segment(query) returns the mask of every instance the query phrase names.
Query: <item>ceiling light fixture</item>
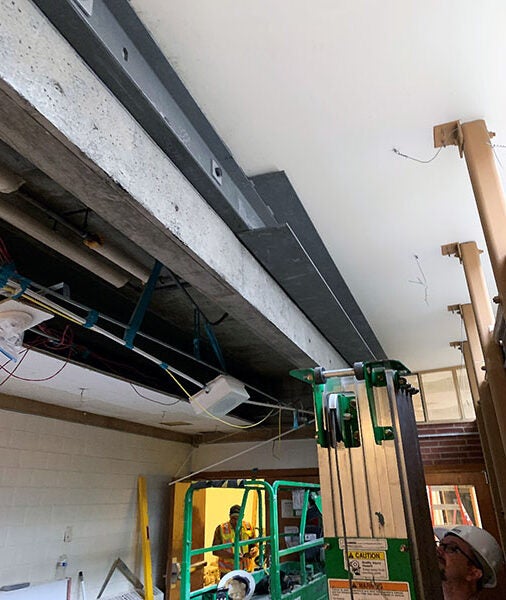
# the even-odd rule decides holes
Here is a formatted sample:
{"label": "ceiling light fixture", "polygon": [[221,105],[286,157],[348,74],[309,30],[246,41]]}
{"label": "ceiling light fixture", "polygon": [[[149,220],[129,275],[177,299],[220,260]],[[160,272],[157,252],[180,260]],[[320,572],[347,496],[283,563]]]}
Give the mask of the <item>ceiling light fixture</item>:
{"label": "ceiling light fixture", "polygon": [[[87,317],[82,317],[74,313],[66,308],[35,292],[30,289],[23,289],[19,283],[13,278],[8,278],[5,288],[10,292],[0,290],[1,293],[9,293],[15,296],[19,294],[28,301],[35,303],[76,324],[86,327],[89,331],[94,331],[106,337],[112,341],[120,345],[125,346],[125,340],[94,324],[88,324],[89,308]],[[150,361],[155,363],[174,378],[174,375],[178,375],[202,389],[206,386],[205,385],[187,374],[174,367],[167,364],[154,356],[135,346],[131,346],[129,349]],[[81,305],[81,309],[85,308]]]}
{"label": "ceiling light fixture", "polygon": [[12,361],[17,362],[22,346],[24,331],[40,323],[53,317],[53,315],[43,311],[24,304],[15,300],[7,300],[0,303],[0,352]]}
{"label": "ceiling light fixture", "polygon": [[232,377],[224,375],[220,375],[209,383],[206,387],[190,397],[190,403],[194,410],[198,414],[204,413],[211,411],[214,416],[225,416],[242,403],[248,400],[249,395],[245,388],[244,384]]}

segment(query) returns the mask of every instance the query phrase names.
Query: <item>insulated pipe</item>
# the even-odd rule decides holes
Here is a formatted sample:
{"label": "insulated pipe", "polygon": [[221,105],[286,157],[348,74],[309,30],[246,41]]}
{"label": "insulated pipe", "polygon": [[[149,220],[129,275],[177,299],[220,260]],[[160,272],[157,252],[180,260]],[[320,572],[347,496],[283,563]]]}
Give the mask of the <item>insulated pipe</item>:
{"label": "insulated pipe", "polygon": [[47,207],[41,202],[30,195],[18,189],[17,195],[27,202],[31,204],[47,215],[53,220],[59,223],[69,230],[82,240],[85,246],[102,256],[120,268],[136,277],[144,284],[148,281],[151,271],[127,254],[118,248],[106,242],[98,235],[94,235],[76,226],[65,218]]}
{"label": "insulated pipe", "polygon": [[[14,192],[25,201],[31,204],[55,221],[59,223],[69,230],[82,240],[87,247],[99,254],[125,271],[133,275],[144,284],[148,281],[151,271],[133,258],[118,248],[107,243],[98,236],[94,236],[88,232],[76,226],[65,218],[45,205],[40,201],[29,193],[20,189],[26,182],[20,176],[0,163],[0,194],[10,194]],[[119,285],[113,284],[121,288],[123,284]]]}
{"label": "insulated pipe", "polygon": [[129,276],[118,268],[97,257],[92,253],[80,246],[76,245],[44,225],[34,218],[14,206],[0,197],[0,217],[11,225],[33,237],[47,246],[92,272],[117,288],[124,286],[129,280]]}
{"label": "insulated pipe", "polygon": [[145,285],[149,279],[151,272],[150,270],[120,249],[108,243],[107,241],[94,239],[91,237],[83,240],[84,244],[89,248],[98,254],[99,254],[132,275],[138,279]]}

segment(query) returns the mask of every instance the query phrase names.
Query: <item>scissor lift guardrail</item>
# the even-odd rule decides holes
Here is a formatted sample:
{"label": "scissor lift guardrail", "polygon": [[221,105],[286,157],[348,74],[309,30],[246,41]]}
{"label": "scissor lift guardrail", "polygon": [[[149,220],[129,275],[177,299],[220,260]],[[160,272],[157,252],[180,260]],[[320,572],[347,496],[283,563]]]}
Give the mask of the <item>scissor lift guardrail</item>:
{"label": "scissor lift guardrail", "polygon": [[[229,548],[234,548],[234,569],[240,569],[240,552],[242,547],[259,544],[259,561],[260,568],[252,573],[257,582],[268,573],[270,583],[270,595],[261,597],[277,600],[323,600],[327,597],[325,572],[308,573],[306,561],[306,551],[316,547],[323,547],[324,542],[323,538],[305,541],[305,534],[307,514],[311,494],[319,491],[319,484],[288,481],[277,481],[272,484],[261,480],[241,480],[199,481],[191,485],[185,494],[184,521],[184,537],[181,574],[181,600],[198,599],[213,599],[218,588],[217,583],[191,592],[190,579],[190,571],[192,558],[208,552]],[[192,518],[193,496],[195,491],[208,488],[233,488],[244,489],[243,497],[234,542],[201,548],[192,548]],[[295,533],[280,533],[278,503],[280,490],[294,490],[295,488],[304,490],[297,545],[287,548],[280,548],[279,540],[288,536],[295,537]],[[259,536],[246,540],[239,540],[239,533],[249,494],[258,493],[259,521]],[[298,562],[297,572],[300,576],[300,583],[293,591],[283,591],[281,585],[281,568],[288,564],[293,569]],[[268,513],[269,524],[268,533],[264,533],[264,509],[267,504],[269,508]],[[298,554],[298,561],[281,562],[281,559],[294,554]],[[262,568],[266,559],[266,543],[269,548],[269,568]]]}

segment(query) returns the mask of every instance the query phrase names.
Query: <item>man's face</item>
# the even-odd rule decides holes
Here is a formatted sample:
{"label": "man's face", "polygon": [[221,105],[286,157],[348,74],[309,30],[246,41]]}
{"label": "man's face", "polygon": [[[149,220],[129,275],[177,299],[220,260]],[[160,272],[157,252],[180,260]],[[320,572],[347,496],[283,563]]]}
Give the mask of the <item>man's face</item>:
{"label": "man's face", "polygon": [[466,581],[470,583],[479,579],[483,572],[473,562],[475,559],[472,549],[464,540],[452,535],[445,536],[437,550],[438,562],[441,574],[442,580],[450,582],[462,582]]}
{"label": "man's face", "polygon": [[236,514],[231,514],[229,517],[229,518],[232,528],[236,528],[238,520],[238,515]]}

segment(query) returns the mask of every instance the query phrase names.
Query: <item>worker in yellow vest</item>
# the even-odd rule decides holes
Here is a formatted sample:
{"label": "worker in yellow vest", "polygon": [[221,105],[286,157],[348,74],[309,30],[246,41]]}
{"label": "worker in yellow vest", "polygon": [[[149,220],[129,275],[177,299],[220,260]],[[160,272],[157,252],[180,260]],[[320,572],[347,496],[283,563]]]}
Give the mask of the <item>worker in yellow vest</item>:
{"label": "worker in yellow vest", "polygon": [[[216,527],[213,540],[213,546],[229,543],[233,543],[235,539],[235,531],[239,517],[241,508],[238,504],[230,507],[229,516],[229,521],[221,524]],[[218,564],[221,577],[234,569],[234,547],[215,551],[212,553],[218,557]],[[239,564],[239,568],[252,572],[254,565],[254,559],[258,554],[258,548],[255,544],[248,546],[241,546],[241,556]],[[240,540],[246,540],[255,537],[254,529],[250,523],[243,521],[241,525],[240,534]]]}

